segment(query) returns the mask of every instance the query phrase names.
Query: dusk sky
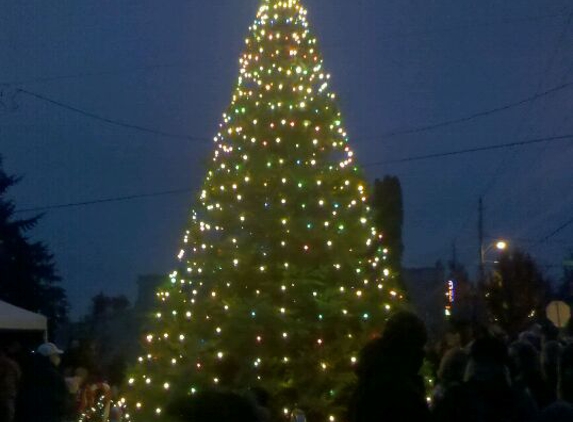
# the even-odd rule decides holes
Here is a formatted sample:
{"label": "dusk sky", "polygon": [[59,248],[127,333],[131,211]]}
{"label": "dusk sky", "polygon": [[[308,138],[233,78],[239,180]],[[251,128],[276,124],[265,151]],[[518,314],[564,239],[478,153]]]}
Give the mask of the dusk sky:
{"label": "dusk sky", "polygon": [[[0,152],[7,172],[25,177],[11,193],[19,209],[186,189],[184,193],[49,210],[33,233],[33,238],[45,241],[54,253],[75,317],[86,311],[91,297],[101,291],[134,297],[138,274],[166,273],[175,267],[175,255],[213,147],[201,138],[213,138],[238,76],[238,60],[249,25],[253,22],[260,0],[124,0],[118,1],[48,0],[0,1]],[[456,240],[460,260],[475,274],[477,261],[477,202],[484,195],[486,234],[527,250],[552,277],[560,277],[559,265],[573,247],[573,224],[540,243],[573,217],[573,84],[522,105],[457,124],[395,136],[387,134],[461,118],[514,103],[573,81],[573,5],[570,0],[306,0],[312,31],[317,35],[359,164],[571,134],[569,140],[413,162],[367,166],[369,180],[389,174],[400,176],[405,197],[405,266],[428,266],[450,258],[452,241]],[[181,136],[166,136],[111,124],[92,118],[88,114]],[[84,115],[48,102],[30,93],[82,110]]]}

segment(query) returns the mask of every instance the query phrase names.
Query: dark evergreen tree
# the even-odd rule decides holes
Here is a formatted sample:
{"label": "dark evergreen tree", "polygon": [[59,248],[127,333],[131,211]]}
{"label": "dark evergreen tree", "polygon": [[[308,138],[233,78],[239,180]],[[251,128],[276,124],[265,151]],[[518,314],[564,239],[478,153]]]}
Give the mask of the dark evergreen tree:
{"label": "dark evergreen tree", "polygon": [[372,197],[373,219],[379,231],[384,233],[384,240],[390,251],[388,258],[390,264],[396,273],[400,273],[402,266],[402,260],[404,248],[402,235],[403,231],[404,211],[402,190],[400,180],[395,176],[386,176],[383,180],[376,179],[374,185]]}
{"label": "dark evergreen tree", "polygon": [[79,330],[76,334],[82,345],[89,345],[85,350],[92,349],[97,359],[90,358],[83,364],[90,370],[116,385],[120,385],[126,370],[118,371],[119,366],[125,364],[136,355],[137,349],[136,343],[140,332],[133,310],[128,299],[122,295],[113,297],[100,293],[92,298],[92,305],[89,313],[78,326]]}
{"label": "dark evergreen tree", "polygon": [[550,293],[549,287],[531,256],[521,250],[514,250],[503,253],[493,271],[488,277],[485,284],[483,293],[491,321],[500,325],[509,335],[514,336],[545,315],[545,309]]}
{"label": "dark evergreen tree", "polygon": [[19,182],[19,178],[5,174],[0,156],[0,299],[12,304],[34,312],[38,312],[48,317],[51,333],[62,322],[66,319],[68,306],[65,293],[59,284],[60,278],[56,271],[53,256],[43,242],[33,241],[29,238],[29,233],[38,223],[40,216],[35,216],[31,218],[18,218],[15,212],[15,204],[6,197],[9,189]]}

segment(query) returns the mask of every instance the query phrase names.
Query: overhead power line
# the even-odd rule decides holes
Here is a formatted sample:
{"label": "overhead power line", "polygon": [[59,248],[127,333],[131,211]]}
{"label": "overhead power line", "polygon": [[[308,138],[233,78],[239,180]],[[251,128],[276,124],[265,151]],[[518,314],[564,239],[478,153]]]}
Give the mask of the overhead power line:
{"label": "overhead power line", "polygon": [[79,202],[75,202],[51,205],[16,210],[15,213],[36,212],[42,212],[51,210],[87,206],[108,203],[121,202],[138,199],[172,195],[191,192],[195,189],[189,188],[181,189],[138,194],[123,196],[112,197],[108,198],[91,200]]}
{"label": "overhead power line", "polygon": [[516,102],[511,103],[491,109],[483,111],[460,118],[448,120],[428,125],[421,126],[408,129],[392,131],[382,135],[382,138],[391,138],[399,135],[414,134],[433,130],[453,125],[467,122],[476,119],[514,108],[537,100],[567,88],[573,86],[573,82],[565,83],[545,91],[536,94]]}
{"label": "overhead power line", "polygon": [[555,236],[560,233],[568,227],[573,224],[573,218],[571,218],[546,236],[539,240],[538,244],[540,244],[544,243],[548,241]]}
{"label": "overhead power line", "polygon": [[16,80],[0,82],[0,86],[15,86],[48,82],[70,79],[85,78],[101,76],[107,76],[139,72],[149,70],[177,68],[183,68],[191,66],[191,63],[177,63],[173,64],[167,64],[147,65],[129,68],[119,68],[111,70],[104,70],[96,72],[80,72],[72,74],[53,76],[38,77],[34,78]]}
{"label": "overhead power line", "polygon": [[[569,139],[573,139],[573,135],[558,136],[560,137],[543,138],[527,141],[510,143],[491,146],[433,154],[422,156],[407,157],[400,159],[367,164],[362,167],[370,167],[385,164],[410,162],[450,156],[455,155],[466,154],[504,148],[510,148],[529,145],[537,143],[561,141]],[[138,199],[186,193],[193,191],[192,187],[183,189],[171,190],[114,197],[77,202],[49,205],[16,210],[17,213],[32,212],[41,212],[51,210],[77,207],[93,205],[116,202],[120,202]]]}
{"label": "overhead power line", "polygon": [[[566,38],[567,33],[573,17],[573,8],[567,14],[567,18],[564,23],[564,26],[551,53],[548,57],[547,62],[536,87],[535,93],[539,95],[543,94],[542,90],[545,80],[553,67],[561,45]],[[508,164],[515,161],[518,155],[506,155],[493,173],[483,190],[480,196],[484,197],[496,184],[507,171],[510,166]],[[533,103],[530,103],[528,107],[524,110],[524,114],[518,126],[515,131],[515,136],[520,137],[526,124],[529,124],[529,131],[531,131],[532,121],[528,118],[533,108]],[[570,73],[566,72],[561,79],[564,84]],[[537,156],[540,157],[542,153]]]}
{"label": "overhead power line", "polygon": [[170,138],[186,140],[197,142],[207,142],[211,140],[205,137],[191,136],[171,133],[164,131],[129,123],[122,121],[109,118],[66,104],[43,95],[23,89],[18,89],[17,92],[22,93],[51,104],[66,110],[71,111],[96,120],[113,125],[126,128]]}
{"label": "overhead power line", "polygon": [[[17,89],[16,92],[21,93],[66,110],[109,124],[138,131],[176,139],[204,142],[210,142],[209,138],[201,136],[191,135],[176,134],[157,129],[129,123],[121,120],[105,117],[78,107],[67,104],[49,97],[45,95],[24,89]],[[562,84],[543,92],[533,95],[522,100],[491,109],[486,110],[460,118],[448,120],[432,124],[401,130],[392,131],[372,139],[387,139],[401,135],[412,134],[430,131],[440,128],[463,123],[517,107],[527,103],[533,102],[562,90],[573,86],[573,82]]]}
{"label": "overhead power line", "polygon": [[481,152],[501,149],[505,149],[536,144],[563,141],[573,139],[573,134],[568,135],[540,138],[524,141],[478,147],[431,154],[407,157],[398,159],[388,160],[365,164],[363,167],[372,167],[381,165],[402,163],[426,160],[437,158]]}

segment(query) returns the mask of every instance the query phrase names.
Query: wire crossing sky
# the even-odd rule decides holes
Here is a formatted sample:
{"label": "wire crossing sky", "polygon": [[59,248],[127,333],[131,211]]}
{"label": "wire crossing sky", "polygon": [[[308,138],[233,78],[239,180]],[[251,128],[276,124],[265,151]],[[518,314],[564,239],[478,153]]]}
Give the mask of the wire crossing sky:
{"label": "wire crossing sky", "polygon": [[[407,135],[429,131],[465,122],[484,117],[532,102],[536,101],[549,95],[573,86],[573,83],[566,83],[518,101],[463,117],[411,128],[398,130],[386,133],[381,136],[381,139],[387,139],[402,135]],[[119,120],[101,116],[96,114],[45,96],[25,89],[17,88],[13,100],[14,101],[17,94],[22,93],[69,111],[80,114],[86,117],[101,121],[105,123],[149,133],[165,137],[179,139],[186,139],[192,141],[209,141],[208,138],[197,136],[190,136],[174,134],[159,130],[138,125],[127,123]],[[357,139],[359,142],[364,140]]]}
{"label": "wire crossing sky", "polygon": [[[458,155],[505,149],[550,142],[569,140],[573,139],[573,135],[566,135],[564,136],[541,138],[532,140],[503,144],[453,151],[431,154],[423,156],[416,156],[373,163],[366,163],[361,167],[369,167],[380,166],[390,164],[406,163],[430,159],[436,159]],[[32,208],[22,209],[16,209],[16,213],[41,212],[51,210],[79,207],[103,204],[113,202],[119,202],[128,201],[145,198],[151,198],[191,192],[192,188],[180,189],[157,192],[143,193],[107,198],[89,200],[78,202],[40,206]]]}

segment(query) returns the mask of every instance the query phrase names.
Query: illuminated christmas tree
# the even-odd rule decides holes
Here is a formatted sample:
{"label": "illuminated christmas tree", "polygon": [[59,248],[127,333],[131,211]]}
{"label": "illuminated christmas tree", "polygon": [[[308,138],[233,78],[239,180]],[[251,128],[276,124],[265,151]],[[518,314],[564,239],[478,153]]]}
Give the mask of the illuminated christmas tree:
{"label": "illuminated christmas tree", "polygon": [[158,292],[158,305],[142,356],[129,378],[132,418],[145,421],[163,418],[166,403],[177,395],[190,395],[212,388],[245,389],[256,385],[267,389],[286,414],[295,404],[306,411],[312,421],[340,421],[354,377],[354,365],[361,347],[380,329],[390,310],[400,303],[401,293],[394,289],[381,234],[372,225],[364,174],[355,164],[339,110],[316,41],[309,30],[305,10],[298,0],[264,0],[246,41],[238,83],[215,140],[215,153],[178,255],[181,268],[170,275],[170,282]]}

